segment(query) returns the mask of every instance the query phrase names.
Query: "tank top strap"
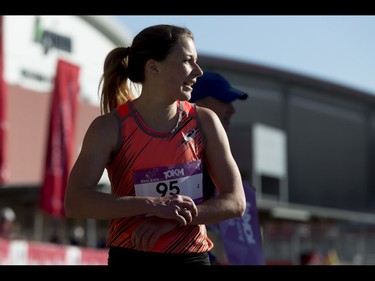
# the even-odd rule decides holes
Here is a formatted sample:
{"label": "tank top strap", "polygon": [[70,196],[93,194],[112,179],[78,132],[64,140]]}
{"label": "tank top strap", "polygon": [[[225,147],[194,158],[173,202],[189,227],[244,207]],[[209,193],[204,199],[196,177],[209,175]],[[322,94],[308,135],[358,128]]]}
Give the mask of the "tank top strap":
{"label": "tank top strap", "polygon": [[189,115],[194,117],[196,115],[195,104],[185,101],[179,101],[179,108],[183,111],[187,113]]}
{"label": "tank top strap", "polygon": [[131,102],[129,101],[125,103],[118,106],[116,109],[120,118],[121,119],[130,113],[130,110]]}

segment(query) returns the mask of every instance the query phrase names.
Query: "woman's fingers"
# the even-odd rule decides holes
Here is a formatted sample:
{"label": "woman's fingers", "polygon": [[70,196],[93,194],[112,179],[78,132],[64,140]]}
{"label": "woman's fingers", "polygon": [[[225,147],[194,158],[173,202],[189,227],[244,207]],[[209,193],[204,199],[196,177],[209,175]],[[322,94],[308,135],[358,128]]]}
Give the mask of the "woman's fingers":
{"label": "woman's fingers", "polygon": [[190,224],[192,217],[198,216],[198,210],[194,202],[191,198],[187,196],[177,195],[173,195],[171,200],[168,202],[177,208],[179,214],[185,217],[185,218]]}

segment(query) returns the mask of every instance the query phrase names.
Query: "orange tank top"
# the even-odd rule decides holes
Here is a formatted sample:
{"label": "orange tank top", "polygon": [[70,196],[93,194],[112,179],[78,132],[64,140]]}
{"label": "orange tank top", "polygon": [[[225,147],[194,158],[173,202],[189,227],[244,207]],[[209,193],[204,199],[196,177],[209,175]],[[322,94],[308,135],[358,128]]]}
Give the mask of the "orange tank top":
{"label": "orange tank top", "polygon": [[[194,104],[184,101],[178,102],[179,121],[171,132],[163,133],[152,130],[145,124],[133,106],[132,101],[128,102],[116,108],[115,113],[118,118],[120,131],[120,140],[117,152],[107,166],[108,177],[111,183],[111,193],[121,196],[162,196],[175,193],[188,195],[198,204],[203,201],[202,178],[202,160],[205,141]],[[160,237],[155,246],[148,251],[170,253],[203,253],[212,249],[214,243],[207,237],[206,225],[188,225],[184,227],[178,227]],[[107,246],[117,246],[127,248],[134,248],[131,238],[132,231],[142,220],[142,216],[133,216],[111,220],[109,230]]]}

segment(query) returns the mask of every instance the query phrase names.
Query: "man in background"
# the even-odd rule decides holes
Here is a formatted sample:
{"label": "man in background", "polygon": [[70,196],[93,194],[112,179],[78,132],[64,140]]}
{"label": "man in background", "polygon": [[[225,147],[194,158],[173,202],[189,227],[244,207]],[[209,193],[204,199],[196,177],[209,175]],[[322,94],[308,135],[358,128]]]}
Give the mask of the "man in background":
{"label": "man in background", "polygon": [[193,90],[190,102],[195,103],[199,106],[206,107],[212,109],[218,116],[225,130],[228,130],[230,123],[232,115],[235,114],[235,109],[232,103],[236,100],[245,100],[248,98],[248,94],[241,91],[232,87],[228,81],[221,75],[217,73],[213,72],[204,72],[203,76],[199,77],[196,82],[193,86]]}
{"label": "man in background", "polygon": [[[223,76],[215,72],[204,72],[203,76],[199,77],[193,87],[190,102],[195,103],[196,105],[208,108],[214,111],[219,118],[225,130],[228,130],[230,125],[231,119],[235,111],[233,104],[234,101],[239,100],[245,100],[248,98],[248,94],[234,88],[230,84]],[[208,171],[205,169],[206,165],[204,165],[203,183],[205,195],[205,200],[215,195],[214,193],[216,189],[211,179],[208,175]]]}
{"label": "man in background", "polygon": [[[259,265],[264,263],[261,242],[260,232],[255,201],[255,189],[250,185],[244,182],[244,187],[247,198],[247,209],[243,218],[228,220],[216,225],[207,225],[208,234],[215,244],[215,252],[210,252],[211,264],[216,265],[234,264],[243,265]],[[215,112],[219,118],[225,130],[229,129],[231,119],[236,111],[233,102],[237,100],[247,100],[248,94],[232,87],[228,81],[221,75],[215,72],[204,72],[203,76],[199,77],[194,85],[190,102],[194,103],[199,106],[209,108]],[[205,200],[215,196],[216,188],[211,178],[205,164],[203,167],[203,187]],[[244,247],[250,250],[244,252]]]}

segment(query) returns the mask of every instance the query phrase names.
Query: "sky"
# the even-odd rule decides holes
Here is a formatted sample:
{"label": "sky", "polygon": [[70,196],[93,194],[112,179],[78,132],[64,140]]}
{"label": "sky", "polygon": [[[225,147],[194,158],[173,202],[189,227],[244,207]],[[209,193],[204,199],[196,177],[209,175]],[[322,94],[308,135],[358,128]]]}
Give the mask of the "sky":
{"label": "sky", "polygon": [[292,15],[260,16],[262,15],[208,16],[199,15],[193,16],[151,15],[145,16],[132,15],[128,16],[112,16],[117,20],[134,36],[144,28],[151,25],[163,23],[180,25],[189,28],[194,34],[199,64],[199,54],[218,56],[225,58],[239,60],[245,62],[254,63],[316,78],[335,83],[375,95],[375,15],[369,15],[329,15],[304,16]]}

